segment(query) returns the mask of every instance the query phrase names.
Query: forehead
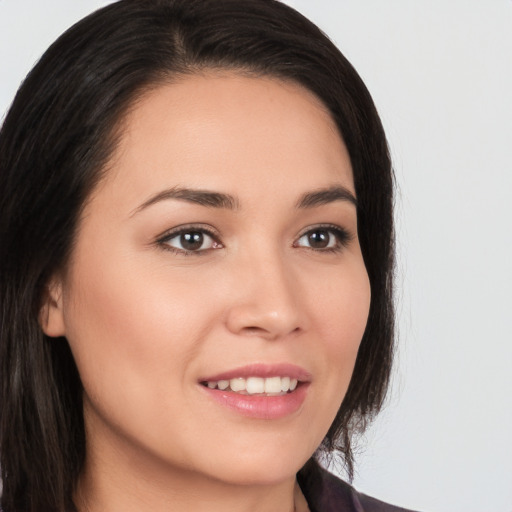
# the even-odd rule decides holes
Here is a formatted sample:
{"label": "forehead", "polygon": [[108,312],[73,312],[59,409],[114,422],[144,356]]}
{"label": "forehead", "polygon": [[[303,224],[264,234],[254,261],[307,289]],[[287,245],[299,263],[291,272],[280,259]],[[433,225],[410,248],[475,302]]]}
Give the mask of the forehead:
{"label": "forehead", "polygon": [[182,186],[218,189],[235,194],[254,191],[259,180],[267,184],[270,192],[284,186],[291,190],[310,189],[339,181],[353,192],[352,172],[347,151],[333,119],[325,106],[314,94],[297,84],[266,77],[250,77],[232,73],[217,74],[211,73],[186,77],[176,82],[162,85],[143,94],[132,107],[124,120],[119,144],[112,160],[107,180],[130,182],[138,193],[160,186]]}

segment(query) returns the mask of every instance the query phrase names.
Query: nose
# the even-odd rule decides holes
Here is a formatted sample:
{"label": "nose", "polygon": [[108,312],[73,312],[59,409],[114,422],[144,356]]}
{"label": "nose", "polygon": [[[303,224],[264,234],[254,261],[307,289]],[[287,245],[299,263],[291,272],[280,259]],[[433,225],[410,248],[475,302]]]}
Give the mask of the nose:
{"label": "nose", "polygon": [[230,331],[239,335],[256,336],[269,340],[276,340],[304,330],[305,316],[302,310],[298,283],[291,269],[280,256],[258,258],[254,255],[244,264],[239,265],[235,276],[236,284],[233,291],[227,316],[227,326]]}

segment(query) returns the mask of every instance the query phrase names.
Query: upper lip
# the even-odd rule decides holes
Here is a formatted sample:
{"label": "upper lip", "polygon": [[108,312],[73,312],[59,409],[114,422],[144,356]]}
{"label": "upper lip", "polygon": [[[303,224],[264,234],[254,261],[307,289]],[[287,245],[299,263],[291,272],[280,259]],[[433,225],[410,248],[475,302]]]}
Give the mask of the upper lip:
{"label": "upper lip", "polygon": [[258,363],[243,366],[199,379],[200,382],[208,382],[224,380],[230,380],[234,378],[238,378],[259,377],[263,378],[270,377],[289,377],[302,382],[307,382],[311,380],[311,375],[308,371],[301,367],[296,365],[287,363],[273,364],[264,364]]}

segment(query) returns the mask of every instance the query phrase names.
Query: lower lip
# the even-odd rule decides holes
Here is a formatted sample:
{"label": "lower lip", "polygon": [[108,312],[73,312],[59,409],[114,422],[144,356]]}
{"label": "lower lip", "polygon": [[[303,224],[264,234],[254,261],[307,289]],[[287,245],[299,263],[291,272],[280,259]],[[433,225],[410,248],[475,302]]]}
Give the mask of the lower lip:
{"label": "lower lip", "polygon": [[229,391],[224,391],[201,386],[204,390],[213,400],[243,416],[259,419],[273,420],[286,417],[298,411],[306,398],[308,383],[302,383],[292,392],[278,396],[268,396],[244,395]]}

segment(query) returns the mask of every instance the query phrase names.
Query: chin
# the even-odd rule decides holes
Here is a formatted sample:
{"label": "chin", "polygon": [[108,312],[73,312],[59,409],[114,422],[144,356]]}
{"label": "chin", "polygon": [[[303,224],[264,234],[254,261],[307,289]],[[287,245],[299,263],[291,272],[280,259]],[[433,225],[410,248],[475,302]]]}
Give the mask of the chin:
{"label": "chin", "polygon": [[273,450],[272,454],[265,450],[259,450],[256,445],[252,450],[248,450],[242,453],[238,453],[234,456],[230,457],[225,456],[216,460],[212,472],[217,479],[237,485],[273,485],[294,478],[296,474],[310,458],[311,454],[300,454],[298,449],[292,454],[277,450]]}
{"label": "chin", "polygon": [[266,461],[266,465],[260,465],[250,464],[240,467],[227,470],[221,474],[217,473],[216,477],[221,480],[235,485],[246,486],[272,486],[295,478],[296,473],[301,469],[302,465],[294,466],[287,464],[275,464],[274,461]]}

